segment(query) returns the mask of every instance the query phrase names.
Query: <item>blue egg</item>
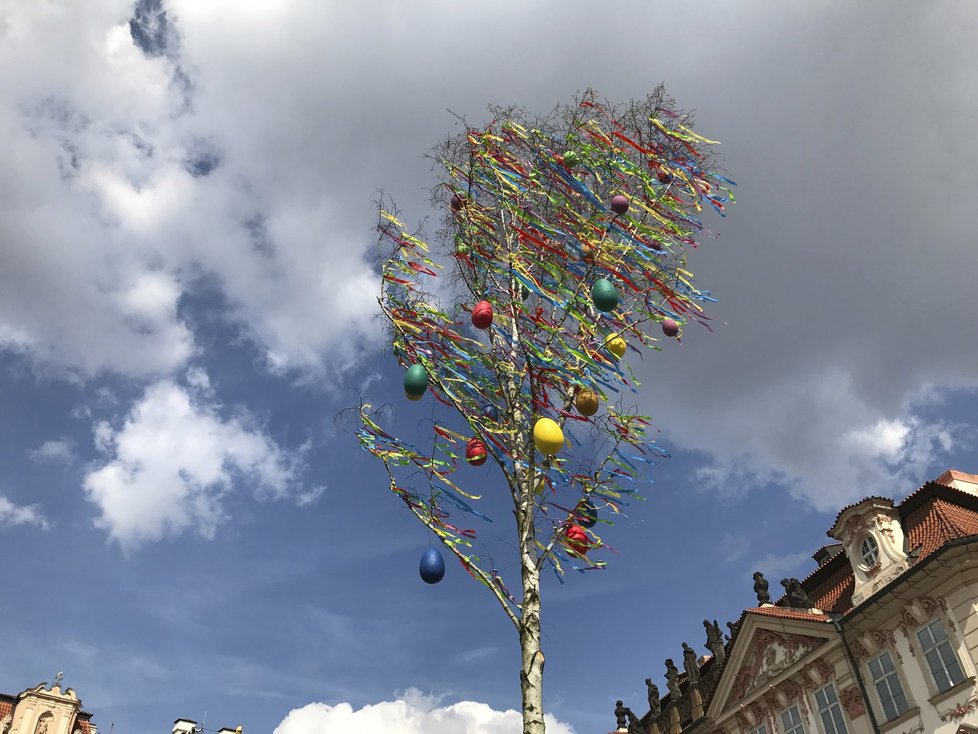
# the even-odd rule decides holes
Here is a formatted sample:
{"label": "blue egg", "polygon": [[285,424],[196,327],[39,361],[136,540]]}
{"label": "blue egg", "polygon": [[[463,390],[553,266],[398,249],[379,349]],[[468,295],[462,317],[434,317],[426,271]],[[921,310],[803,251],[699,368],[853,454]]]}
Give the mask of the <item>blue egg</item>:
{"label": "blue egg", "polygon": [[491,403],[487,403],[482,409],[483,415],[490,420],[494,422],[498,422],[499,418],[499,414],[498,410],[495,405]]}
{"label": "blue egg", "polygon": [[445,563],[441,553],[437,548],[429,547],[422,555],[420,561],[419,572],[422,580],[429,584],[435,584],[443,579],[445,572]]}
{"label": "blue egg", "polygon": [[578,506],[576,510],[578,518],[579,524],[586,528],[590,528],[595,526],[597,522],[597,510],[589,498],[585,498]]}

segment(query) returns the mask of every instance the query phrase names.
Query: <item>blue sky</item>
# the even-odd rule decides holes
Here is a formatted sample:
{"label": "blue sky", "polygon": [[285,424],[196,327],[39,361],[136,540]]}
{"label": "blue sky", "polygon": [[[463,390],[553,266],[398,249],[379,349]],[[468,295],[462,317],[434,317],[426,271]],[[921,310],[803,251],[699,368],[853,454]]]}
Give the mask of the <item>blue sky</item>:
{"label": "blue sky", "polygon": [[[13,2],[0,5],[0,68],[16,69],[0,90],[0,492],[0,555],[6,562],[0,610],[6,629],[0,690],[15,693],[62,670],[104,731],[164,731],[179,716],[255,731],[307,734],[356,726],[362,731],[513,731],[519,698],[516,636],[492,599],[453,563],[439,586],[421,584],[416,567],[429,538],[388,491],[382,469],[333,418],[362,394],[397,407],[397,429],[409,438],[431,406],[406,405],[376,320],[371,200],[382,186],[413,220],[425,219],[431,174],[423,153],[454,125],[447,108],[480,120],[488,102],[545,110],[590,85],[614,100],[642,95],[663,80],[680,105],[697,110],[698,131],[717,140],[739,201],[691,259],[697,282],[715,293],[716,334],[697,329],[641,363],[645,386],[636,401],[657,420],[662,444],[673,453],[606,540],[618,550],[607,570],[544,586],[546,700],[557,731],[608,732],[616,697],[640,711],[648,675],[662,683],[664,657],[680,658],[682,640],[705,652],[701,619],[733,620],[752,599],[750,572],[805,576],[839,506],[868,494],[903,495],[949,467],[978,472],[974,272],[978,254],[967,212],[975,193],[976,50],[968,33],[978,12],[967,2],[824,2],[817,9],[756,0],[653,8],[650,3],[498,2],[492,8],[454,3],[210,2]],[[482,537],[503,568],[513,561],[504,511]],[[488,464],[481,469],[487,492],[500,488]]]}

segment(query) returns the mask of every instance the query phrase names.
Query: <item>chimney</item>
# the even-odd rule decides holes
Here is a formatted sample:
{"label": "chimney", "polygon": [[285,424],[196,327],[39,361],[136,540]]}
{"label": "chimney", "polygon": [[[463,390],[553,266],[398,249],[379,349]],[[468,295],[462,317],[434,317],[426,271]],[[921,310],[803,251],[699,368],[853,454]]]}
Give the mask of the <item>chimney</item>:
{"label": "chimney", "polygon": [[196,723],[195,721],[181,718],[176,720],[172,730],[172,734],[194,734]]}
{"label": "chimney", "polygon": [[843,545],[840,543],[834,543],[832,544],[824,545],[815,552],[812,556],[819,567],[843,551]]}
{"label": "chimney", "polygon": [[949,469],[934,481],[973,495],[978,495],[978,475],[967,473],[952,469]]}

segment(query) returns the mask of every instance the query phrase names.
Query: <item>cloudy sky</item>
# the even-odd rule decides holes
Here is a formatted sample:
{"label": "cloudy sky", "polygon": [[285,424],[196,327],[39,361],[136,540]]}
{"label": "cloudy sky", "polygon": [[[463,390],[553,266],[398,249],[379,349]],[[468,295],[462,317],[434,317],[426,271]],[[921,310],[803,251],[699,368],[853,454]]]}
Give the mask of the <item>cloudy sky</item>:
{"label": "cloudy sky", "polygon": [[[387,491],[381,470],[332,419],[362,391],[401,406],[399,373],[383,346],[375,315],[373,197],[383,187],[415,221],[428,216],[426,150],[455,125],[449,109],[480,121],[488,103],[519,104],[540,112],[590,86],[615,101],[643,95],[662,81],[719,148],[739,201],[691,260],[699,283],[715,292],[716,334],[697,329],[644,362],[643,407],[653,414],[674,457],[655,469],[646,497],[609,535],[619,555],[606,570],[545,587],[546,700],[555,732],[602,733],[612,728],[615,698],[642,710],[645,676],[659,679],[684,640],[703,650],[702,618],[733,619],[752,601],[750,572],[804,576],[839,506],[870,493],[900,497],[949,467],[978,472],[978,340],[975,336],[978,248],[968,209],[978,193],[978,49],[973,40],[978,8],[973,2],[716,0],[692,4],[632,0],[515,2],[258,0],[0,0],[0,556],[4,561],[1,691],[15,693],[62,670],[104,731],[163,733],[178,716],[254,732],[516,732],[518,687],[516,637],[491,599],[453,564],[438,587],[420,583],[416,564],[429,539]],[[506,548],[504,527],[485,538]],[[417,430],[407,408],[399,428]]]}

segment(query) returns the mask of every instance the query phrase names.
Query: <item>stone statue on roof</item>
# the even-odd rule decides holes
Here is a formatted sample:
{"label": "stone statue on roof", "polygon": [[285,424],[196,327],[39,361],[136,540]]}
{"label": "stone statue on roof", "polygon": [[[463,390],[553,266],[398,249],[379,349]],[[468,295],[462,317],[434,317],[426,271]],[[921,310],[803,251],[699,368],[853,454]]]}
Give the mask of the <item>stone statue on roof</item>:
{"label": "stone statue on roof", "polygon": [[781,580],[780,584],[784,587],[787,598],[787,603],[790,608],[801,609],[810,609],[815,606],[808,597],[800,582],[797,578],[787,578]]}
{"label": "stone statue on roof", "polygon": [[674,703],[680,698],[681,694],[680,686],[678,680],[679,672],[674,663],[673,659],[665,659],[665,665],[667,670],[666,674],[667,686],[671,697],[671,701]]}
{"label": "stone statue on roof", "polygon": [[729,621],[725,623],[729,631],[727,638],[727,642],[731,642],[733,638],[736,634],[739,628],[739,624],[735,622]]}
{"label": "stone statue on roof", "polygon": [[626,720],[629,709],[623,706],[623,700],[617,700],[615,710],[614,712],[616,717],[616,727],[619,729],[625,729],[627,725]]}
{"label": "stone statue on roof", "polygon": [[760,571],[755,571],[753,574],[754,584],[753,588],[759,605],[767,604],[771,602],[770,594],[768,593],[769,583]]}
{"label": "stone statue on roof", "polygon": [[699,670],[696,652],[685,642],[682,643],[683,651],[683,655],[684,669],[687,675],[687,679],[692,686],[699,682]]}
{"label": "stone statue on roof", "polygon": [[653,683],[651,678],[647,678],[645,681],[648,693],[648,702],[651,714],[653,718],[657,717],[660,714],[661,708],[660,696],[658,687]]}
{"label": "stone statue on roof", "polygon": [[723,662],[725,658],[725,649],[719,624],[715,619],[711,624],[709,620],[703,620],[703,625],[706,631],[707,639],[706,646],[710,651],[717,663]]}

